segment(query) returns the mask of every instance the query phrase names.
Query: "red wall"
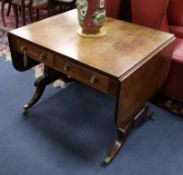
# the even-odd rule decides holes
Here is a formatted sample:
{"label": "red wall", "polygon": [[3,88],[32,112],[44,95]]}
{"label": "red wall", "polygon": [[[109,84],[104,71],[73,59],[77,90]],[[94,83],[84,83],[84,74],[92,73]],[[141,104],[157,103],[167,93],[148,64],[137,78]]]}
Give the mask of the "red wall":
{"label": "red wall", "polygon": [[107,16],[111,17],[118,18],[120,14],[120,11],[122,0],[105,0],[105,4],[107,12]]}

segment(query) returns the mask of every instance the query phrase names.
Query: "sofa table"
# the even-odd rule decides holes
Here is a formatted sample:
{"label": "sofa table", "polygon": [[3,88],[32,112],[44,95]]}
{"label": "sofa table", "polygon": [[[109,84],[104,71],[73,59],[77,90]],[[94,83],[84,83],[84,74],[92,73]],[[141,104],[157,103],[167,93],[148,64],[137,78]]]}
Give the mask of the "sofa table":
{"label": "sofa table", "polygon": [[97,38],[88,38],[79,36],[76,31],[79,27],[76,9],[68,12],[48,18],[38,22],[10,31],[8,35],[13,66],[20,71],[25,71],[42,62],[45,66],[44,75],[36,80],[35,85],[37,87],[34,97],[24,107],[25,112],[40,98],[47,84],[52,82],[60,77],[67,79],[71,78],[81,82],[102,92],[116,97],[116,108],[114,116],[114,121],[118,129],[117,138],[112,149],[104,161],[105,165],[109,164],[115,156],[123,144],[127,134],[133,123],[139,116],[150,116],[145,104],[160,87],[166,78],[171,63],[170,58],[172,54],[175,39],[174,35],[126,22],[107,17],[104,27],[108,32],[105,36]]}

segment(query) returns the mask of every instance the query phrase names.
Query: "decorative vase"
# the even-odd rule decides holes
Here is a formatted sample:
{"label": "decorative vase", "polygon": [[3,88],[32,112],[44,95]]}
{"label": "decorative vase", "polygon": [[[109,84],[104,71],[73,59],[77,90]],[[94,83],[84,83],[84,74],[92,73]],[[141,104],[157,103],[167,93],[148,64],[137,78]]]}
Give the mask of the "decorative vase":
{"label": "decorative vase", "polygon": [[80,26],[81,26],[81,31],[82,33],[87,35],[88,34],[97,34],[101,32],[101,27],[103,26],[105,19],[106,15],[105,4],[105,0],[77,0],[78,17]]}

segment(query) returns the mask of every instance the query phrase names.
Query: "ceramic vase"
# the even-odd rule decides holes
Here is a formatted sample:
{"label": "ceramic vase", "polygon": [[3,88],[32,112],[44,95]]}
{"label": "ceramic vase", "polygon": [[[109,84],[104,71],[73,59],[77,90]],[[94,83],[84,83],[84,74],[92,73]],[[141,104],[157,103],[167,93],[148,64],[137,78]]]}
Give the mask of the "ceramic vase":
{"label": "ceramic vase", "polygon": [[77,0],[77,4],[78,14],[79,23],[82,29],[82,33],[85,34],[96,34],[100,32],[100,30],[104,23],[106,15],[105,4],[105,0]]}

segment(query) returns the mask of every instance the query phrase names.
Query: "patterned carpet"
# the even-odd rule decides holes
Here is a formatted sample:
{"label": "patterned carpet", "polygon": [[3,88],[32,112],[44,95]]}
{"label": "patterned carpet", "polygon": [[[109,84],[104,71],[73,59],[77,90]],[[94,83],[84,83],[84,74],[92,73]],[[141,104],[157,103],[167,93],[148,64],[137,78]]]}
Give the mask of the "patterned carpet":
{"label": "patterned carpet", "polygon": [[[15,29],[15,19],[12,8],[11,7],[10,15],[5,17],[6,27],[3,25],[2,20],[0,15],[0,55],[4,57],[9,60],[11,60],[10,54],[9,52],[9,48],[7,36],[8,31],[13,30],[11,29]],[[40,19],[41,19],[45,18],[47,14],[46,11],[41,11]],[[26,23],[29,24],[30,22],[30,20],[28,16],[28,12],[27,11],[26,19]],[[22,24],[22,20],[20,17],[19,20],[19,26],[20,26],[24,25]],[[33,14],[33,19],[36,19],[36,14]],[[6,9],[5,10],[5,15],[6,13]],[[6,8],[8,7],[4,7]],[[1,8],[0,10],[1,12]]]}
{"label": "patterned carpet", "polygon": [[4,30],[4,28],[0,28],[0,55],[4,57],[5,58],[10,59],[9,50],[9,48],[7,40],[7,30]]}
{"label": "patterned carpet", "polygon": [[[4,25],[3,27],[1,16],[0,17],[0,56],[4,57],[6,60],[7,61],[11,61],[11,56],[10,54],[8,41],[7,34],[9,30],[15,29],[15,19],[12,8],[10,14],[10,15],[5,17],[6,24],[6,28]],[[43,65],[41,64],[37,66],[36,65],[33,69],[35,70],[35,76],[36,78],[40,77],[43,73]],[[68,84],[61,79],[60,80],[56,80],[53,84],[54,87],[59,88],[65,88]],[[40,15],[40,19],[43,19],[47,17],[47,12],[45,11],[41,11]],[[27,11],[26,24],[29,24],[30,22],[28,15],[28,13]],[[19,18],[19,26],[23,26],[21,18]],[[34,14],[32,19],[36,19],[36,14]],[[5,13],[6,15],[6,10]],[[1,12],[1,8],[0,10]],[[33,20],[35,21],[37,20]]]}
{"label": "patterned carpet", "polygon": [[183,117],[183,102],[179,100],[172,98],[162,94],[158,94],[152,98],[151,101],[151,102],[160,107],[170,112],[180,116]]}
{"label": "patterned carpet", "polygon": [[[168,111],[178,115],[181,116],[183,116],[183,102],[179,101],[180,100],[173,99],[164,95],[160,94],[157,94],[152,100],[151,98],[151,102]],[[7,27],[5,27],[3,26],[1,18],[0,19],[0,55],[4,57],[7,60],[11,60],[8,43],[7,36],[7,32],[10,30],[15,28],[14,16],[12,11],[11,10],[10,16],[6,17],[6,21]],[[43,71],[43,66],[41,65],[34,67],[35,71],[35,76],[36,78],[42,75]],[[66,87],[67,84],[61,80],[58,80],[53,83],[54,88],[55,87]],[[44,11],[41,16],[43,16],[40,18],[44,18],[46,17],[46,13]],[[20,20],[20,26],[22,23],[21,18]],[[29,23],[29,22],[30,21],[26,22]]]}

